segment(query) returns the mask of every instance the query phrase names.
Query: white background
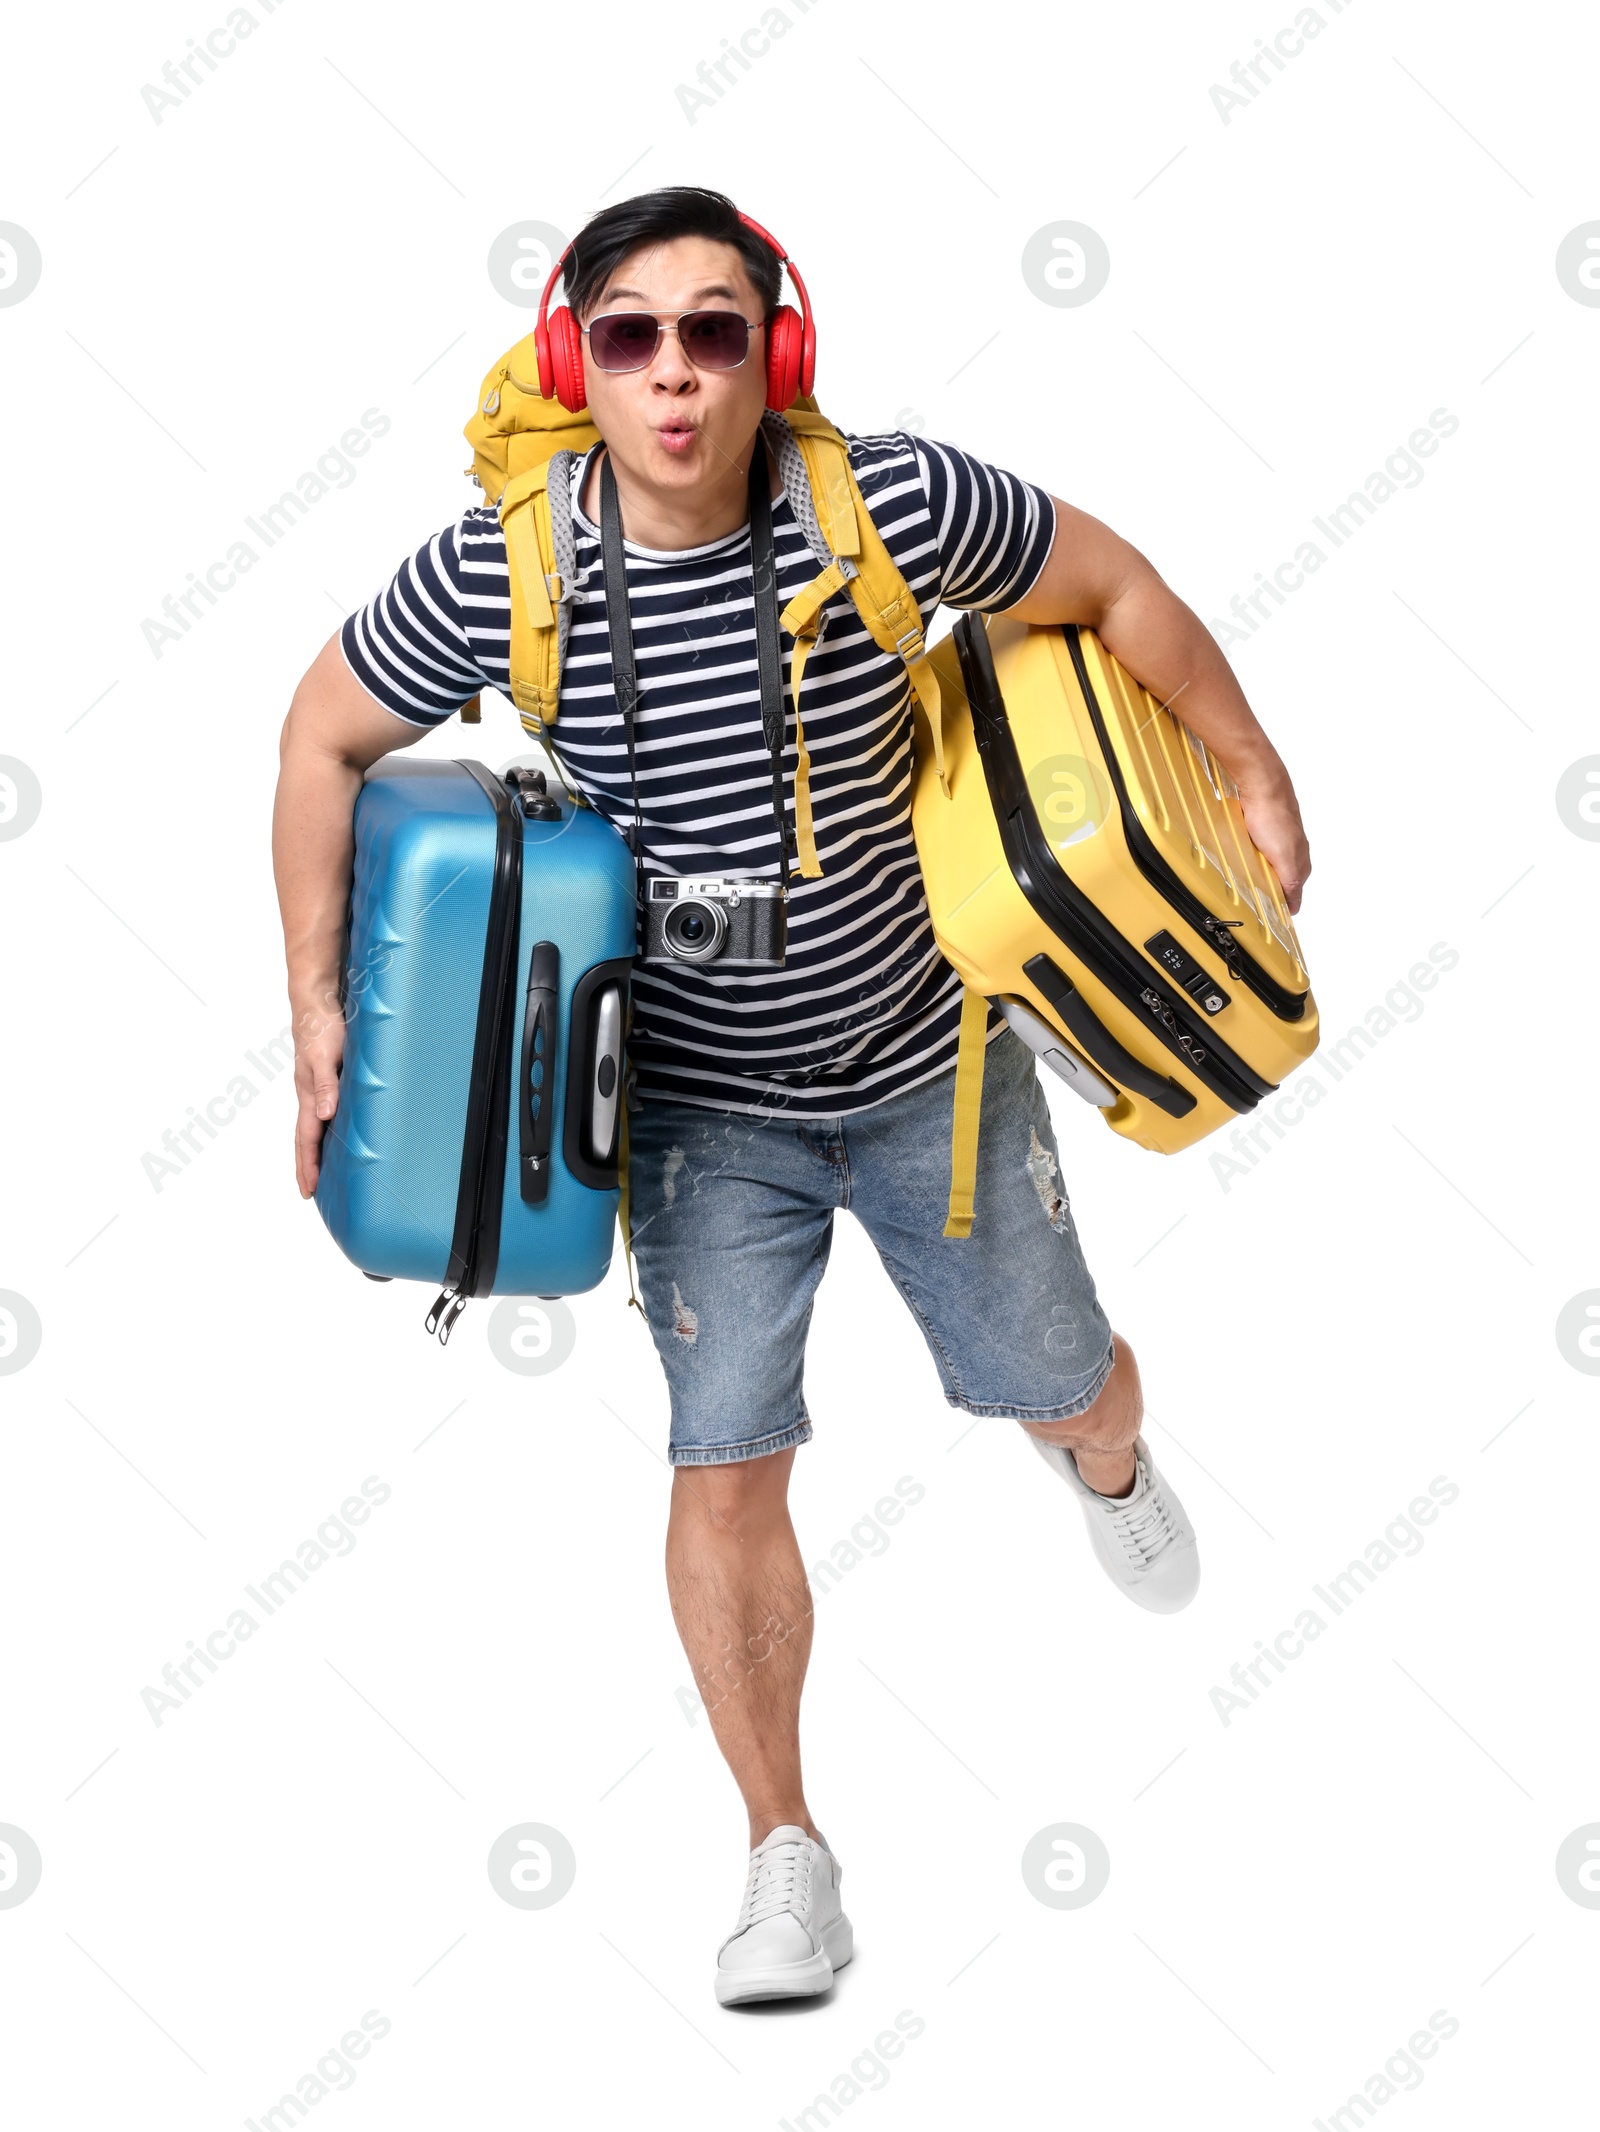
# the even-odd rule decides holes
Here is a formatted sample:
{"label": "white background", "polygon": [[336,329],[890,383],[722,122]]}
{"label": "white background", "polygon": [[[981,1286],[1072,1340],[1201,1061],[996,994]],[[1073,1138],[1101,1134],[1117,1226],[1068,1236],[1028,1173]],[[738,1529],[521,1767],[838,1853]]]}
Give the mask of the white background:
{"label": "white background", "polygon": [[[318,2123],[774,2125],[833,2095],[808,2122],[1304,2125],[1340,2109],[1438,2009],[1459,2027],[1377,2110],[1418,2126],[1505,2125],[1587,2094],[1600,1916],[1558,1883],[1557,1847],[1600,1817],[1593,1679],[1595,1383],[1557,1347],[1557,1313],[1600,1281],[1593,1222],[1594,844],[1557,812],[1561,772],[1600,749],[1589,643],[1597,312],[1557,281],[1557,245],[1600,211],[1591,144],[1595,30],[1579,9],[1350,4],[1224,124],[1209,89],[1295,18],[1290,2],[1040,13],[820,1],[691,124],[674,90],[760,17],[756,0],[551,14],[286,3],[156,123],[140,92],[225,17],[221,1],[39,16],[10,32],[1,212],[39,245],[39,286],[1,314],[8,683],[0,748],[39,781],[39,820],[1,845],[9,1017],[1,1286],[39,1314],[39,1353],[0,1385],[5,1680],[0,1819],[39,1846],[38,1890],[0,1913],[5,2091],[29,2127],[257,2122],[371,2008],[392,2024]],[[729,2014],[712,2003],[712,1961],[743,1890],[746,1828],[665,1606],[666,1392],[620,1273],[578,1300],[572,1359],[534,1379],[495,1360],[478,1303],[444,1352],[423,1334],[421,1289],[364,1283],[293,1189],[290,1086],[245,1064],[288,1019],[267,838],[281,717],[317,648],[420,542],[474,501],[461,432],[483,372],[533,323],[488,278],[491,241],[527,218],[570,232],[609,199],[685,179],[723,186],[795,249],[821,321],[820,402],[852,430],[913,425],[1023,472],[1119,528],[1209,622],[1442,407],[1460,429],[1230,657],[1297,777],[1316,858],[1301,929],[1329,1038],[1360,1022],[1437,942],[1457,966],[1225,1189],[1207,1146],[1161,1160],[1057,1104],[1072,1203],[1109,1311],[1142,1358],[1151,1448],[1199,1527],[1205,1580],[1188,1612],[1157,1619],[1119,1598],[1090,1557],[1076,1505],[1011,1426],[947,1410],[916,1330],[848,1221],[818,1303],[792,1503],[807,1562],[822,1560],[905,1474],[927,1492],[821,1599],[804,1728],[809,1803],[843,1860],[859,1955],[823,2002]],[[372,1474],[393,1491],[357,1538],[158,1726],[140,1696]],[[141,629],[371,407],[393,424],[356,469],[157,659]],[[1460,1494],[1323,1636],[1225,1724],[1211,1695],[1442,1474]],[[1048,306],[1023,282],[1023,244],[1054,220],[1086,222],[1110,248],[1110,283],[1085,307]],[[1057,1822],[1090,1827],[1109,1849],[1110,1884],[1083,1909],[1047,1907],[1022,1877],[1023,1847]],[[559,1829],[578,1861],[565,1899],[524,1911],[489,1884],[490,1844],[525,1821]],[[260,1094],[157,1191],[142,1159],[243,1072]],[[522,736],[493,695],[482,728],[422,744],[502,763]],[[894,2062],[855,2062],[903,2010],[925,2025]]]}

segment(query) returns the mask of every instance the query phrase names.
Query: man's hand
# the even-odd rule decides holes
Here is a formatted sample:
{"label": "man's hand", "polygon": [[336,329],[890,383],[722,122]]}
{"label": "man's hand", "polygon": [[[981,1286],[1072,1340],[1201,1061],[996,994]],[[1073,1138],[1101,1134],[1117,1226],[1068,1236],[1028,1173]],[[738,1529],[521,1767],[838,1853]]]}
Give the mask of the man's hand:
{"label": "man's hand", "polygon": [[1270,861],[1283,887],[1286,902],[1292,915],[1300,910],[1303,888],[1311,870],[1310,851],[1297,799],[1287,773],[1280,765],[1277,774],[1249,785],[1237,778],[1246,830],[1259,851]]}
{"label": "man's hand", "polygon": [[298,1107],[295,1136],[296,1177],[302,1197],[311,1197],[317,1184],[324,1130],[335,1115],[346,1024],[336,1006],[330,1014],[319,1018],[302,1033],[297,1029],[294,1073]]}

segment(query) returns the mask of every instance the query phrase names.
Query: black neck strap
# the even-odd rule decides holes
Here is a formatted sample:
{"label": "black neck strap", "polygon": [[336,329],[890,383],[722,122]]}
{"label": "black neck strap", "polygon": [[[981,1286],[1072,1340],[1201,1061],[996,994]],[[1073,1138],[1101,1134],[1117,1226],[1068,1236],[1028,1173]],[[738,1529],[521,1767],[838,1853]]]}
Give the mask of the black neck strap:
{"label": "black neck strap", "polygon": [[780,854],[780,877],[785,891],[789,886],[790,837],[784,789],[783,756],[786,724],[779,630],[777,571],[768,480],[768,459],[760,431],[753,440],[749,477],[749,509],[755,624],[763,726],[771,758],[773,807]]}
{"label": "black neck strap", "polygon": [[637,699],[637,680],[619,502],[609,452],[603,455],[600,473],[602,556],[615,699],[623,722],[633,803],[633,823],[625,835],[637,865],[642,855],[642,817],[636,765],[635,714]]}
{"label": "black neck strap", "polygon": [[[786,722],[782,674],[777,574],[767,457],[760,433],[753,439],[749,483],[752,574],[763,731],[771,757],[773,809],[779,844],[781,881],[786,892],[789,887],[791,834],[786,813],[783,761]],[[639,696],[619,501],[609,452],[603,455],[600,471],[600,511],[602,559],[615,698],[623,722],[634,816],[626,837],[637,864],[642,860],[642,812],[637,771],[635,719]]]}

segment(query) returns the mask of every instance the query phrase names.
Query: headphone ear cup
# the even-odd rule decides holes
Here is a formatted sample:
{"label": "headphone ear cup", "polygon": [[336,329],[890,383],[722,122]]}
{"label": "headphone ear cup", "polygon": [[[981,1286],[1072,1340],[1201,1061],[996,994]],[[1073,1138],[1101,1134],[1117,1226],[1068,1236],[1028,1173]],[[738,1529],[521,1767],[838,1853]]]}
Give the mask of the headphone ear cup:
{"label": "headphone ear cup", "polygon": [[787,410],[801,391],[810,389],[805,377],[806,337],[799,314],[790,305],[781,305],[775,312],[768,326],[767,355],[767,407],[779,412]]}
{"label": "headphone ear cup", "polygon": [[586,405],[586,399],[581,332],[570,309],[563,304],[551,314],[543,343],[538,349],[541,393],[547,398],[553,396],[571,412],[581,411]]}

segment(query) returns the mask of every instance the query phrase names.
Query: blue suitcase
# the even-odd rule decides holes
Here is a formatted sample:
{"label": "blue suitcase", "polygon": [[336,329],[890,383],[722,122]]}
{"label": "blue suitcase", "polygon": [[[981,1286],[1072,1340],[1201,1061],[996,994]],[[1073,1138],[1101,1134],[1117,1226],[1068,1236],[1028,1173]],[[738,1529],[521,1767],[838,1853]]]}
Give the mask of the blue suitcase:
{"label": "blue suitcase", "polygon": [[635,869],[624,841],[600,817],[546,791],[542,773],[513,769],[501,781],[479,762],[387,756],[369,770],[354,813],[355,853],[345,977],[346,1042],[336,1115],[326,1128],[316,1203],[340,1249],[371,1278],[424,1280],[442,1285],[426,1326],[444,1342],[470,1297],[496,1294],[569,1295],[598,1285],[609,1266],[616,1212],[627,992],[635,941]]}

